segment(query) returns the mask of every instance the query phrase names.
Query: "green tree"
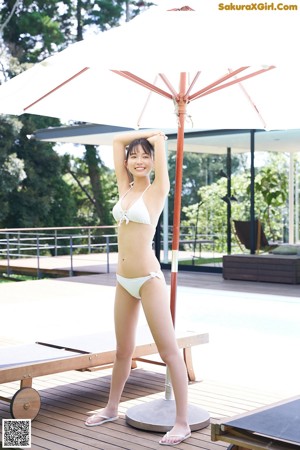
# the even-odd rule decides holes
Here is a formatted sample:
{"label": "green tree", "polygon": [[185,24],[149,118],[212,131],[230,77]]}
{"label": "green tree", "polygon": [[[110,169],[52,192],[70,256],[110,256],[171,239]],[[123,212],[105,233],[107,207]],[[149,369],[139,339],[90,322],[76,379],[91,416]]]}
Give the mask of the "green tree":
{"label": "green tree", "polygon": [[[263,223],[266,235],[272,240],[283,240],[283,225],[286,212],[286,204],[288,192],[288,169],[286,160],[284,155],[270,154],[268,160],[263,168],[258,169],[255,178],[255,216],[260,218]],[[227,216],[227,205],[221,198],[226,195],[227,187],[227,182],[226,178],[222,178],[210,185],[200,187],[198,194],[201,201],[199,209],[197,204],[188,205],[184,209],[185,218],[182,224],[183,226],[194,227],[197,223],[200,234],[212,234],[218,236],[216,243],[216,250],[221,252],[226,251]],[[231,203],[231,214],[233,219],[242,220],[250,220],[250,174],[249,169],[242,171],[238,168],[232,176],[231,182],[232,186],[232,195],[238,200]]]}
{"label": "green tree", "polygon": [[182,226],[186,226],[192,230],[197,226],[198,234],[214,236],[218,236],[215,245],[215,249],[218,251],[223,251],[226,247],[226,205],[222,199],[226,192],[226,188],[227,182],[225,178],[221,178],[209,185],[205,185],[199,188],[198,197],[201,201],[199,203],[187,206],[184,209],[185,218],[182,223]]}
{"label": "green tree", "polygon": [[261,220],[267,228],[270,236],[274,241],[278,239],[278,224],[274,220],[281,208],[285,206],[288,198],[288,184],[287,167],[284,168],[284,164],[282,164],[282,158],[277,158],[276,167],[273,165],[262,168],[258,175],[255,178],[255,183],[254,187],[255,191],[256,201],[260,206],[259,215]]}
{"label": "green tree", "polygon": [[21,124],[15,119],[9,119],[2,116],[0,119],[0,138],[1,142],[0,151],[0,227],[3,226],[3,222],[7,215],[9,210],[8,194],[15,189],[18,189],[22,182],[27,177],[24,168],[24,161],[18,158],[16,153],[10,153],[11,148],[18,134]]}
{"label": "green tree", "polygon": [[9,49],[11,55],[18,60],[19,64],[28,63],[35,63],[43,59],[64,46],[72,39],[72,0],[64,0],[59,2],[56,0],[49,0],[46,2],[43,0],[9,0],[4,2],[0,11],[2,34],[3,40]]}
{"label": "green tree", "polygon": [[84,31],[92,27],[95,29],[99,29],[104,32],[110,28],[118,26],[124,17],[127,22],[140,13],[140,11],[145,9],[152,5],[152,2],[121,0],[77,0],[75,6],[76,10],[77,28],[77,40],[82,40],[84,35]]}
{"label": "green tree", "polygon": [[[218,155],[198,153],[184,152],[183,166],[182,195],[181,199],[182,207],[182,220],[186,219],[185,206],[201,204],[203,200],[198,190],[202,187],[209,186],[213,183],[223,177],[222,172],[226,171],[226,155]],[[173,223],[173,209],[175,186],[176,154],[175,152],[170,152],[168,160],[169,167],[170,181],[171,185],[169,199],[169,223]],[[240,159],[234,156],[232,159],[232,170],[235,171],[244,164],[244,157],[240,158]]]}
{"label": "green tree", "polygon": [[75,203],[71,196],[71,189],[63,179],[62,165],[59,157],[53,149],[51,144],[38,142],[29,140],[27,136],[31,134],[38,126],[53,123],[55,119],[49,119],[28,115],[23,117],[23,126],[16,139],[10,148],[10,152],[16,154],[18,158],[24,161],[24,168],[26,175],[19,187],[10,191],[7,196],[9,207],[8,213],[4,221],[3,226],[8,227],[39,227],[76,225],[76,212]]}
{"label": "green tree", "polygon": [[90,225],[91,223],[99,225],[112,225],[111,204],[111,200],[117,198],[117,191],[114,171],[105,166],[100,157],[96,146],[85,146],[86,150],[83,158],[70,157],[70,155],[64,155],[64,170],[67,175],[68,182],[72,187],[73,196],[76,200],[78,211],[78,217],[82,225]]}

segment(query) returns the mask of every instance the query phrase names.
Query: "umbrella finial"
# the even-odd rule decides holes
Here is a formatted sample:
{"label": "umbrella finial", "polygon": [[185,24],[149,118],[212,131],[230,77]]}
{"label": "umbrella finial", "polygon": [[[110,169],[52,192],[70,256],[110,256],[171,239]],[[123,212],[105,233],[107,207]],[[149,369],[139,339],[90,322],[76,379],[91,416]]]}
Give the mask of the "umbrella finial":
{"label": "umbrella finial", "polygon": [[184,6],[180,8],[176,8],[168,10],[169,11],[193,11],[195,10],[188,6]]}

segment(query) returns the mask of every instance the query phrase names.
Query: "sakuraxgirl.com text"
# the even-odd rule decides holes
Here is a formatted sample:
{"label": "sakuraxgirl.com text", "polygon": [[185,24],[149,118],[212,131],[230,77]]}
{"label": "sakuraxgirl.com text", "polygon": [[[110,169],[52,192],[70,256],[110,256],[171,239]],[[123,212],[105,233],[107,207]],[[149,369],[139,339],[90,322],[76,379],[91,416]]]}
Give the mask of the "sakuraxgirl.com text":
{"label": "sakuraxgirl.com text", "polygon": [[230,2],[232,3],[219,3],[218,8],[220,10],[231,10],[229,11],[235,10],[239,11],[241,10],[245,10],[254,11],[252,10],[264,11],[268,10],[273,11],[297,11],[299,6],[294,4],[274,3],[275,2],[267,3],[268,2],[262,3],[241,4],[237,4]]}

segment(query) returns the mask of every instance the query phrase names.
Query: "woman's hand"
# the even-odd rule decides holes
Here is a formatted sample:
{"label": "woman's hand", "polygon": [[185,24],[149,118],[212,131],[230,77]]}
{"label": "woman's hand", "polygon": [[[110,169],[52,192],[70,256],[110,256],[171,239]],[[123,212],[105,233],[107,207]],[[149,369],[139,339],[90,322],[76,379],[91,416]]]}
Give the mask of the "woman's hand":
{"label": "woman's hand", "polygon": [[147,139],[152,146],[154,146],[156,142],[160,141],[164,141],[168,139],[166,135],[162,132],[159,132],[147,138]]}
{"label": "woman's hand", "polygon": [[[119,133],[114,137],[113,144],[114,148],[123,149],[128,145],[134,140],[143,138],[148,139],[155,136],[156,135],[158,135],[162,132],[159,130],[131,130],[133,131]],[[164,135],[163,132],[162,135]]]}

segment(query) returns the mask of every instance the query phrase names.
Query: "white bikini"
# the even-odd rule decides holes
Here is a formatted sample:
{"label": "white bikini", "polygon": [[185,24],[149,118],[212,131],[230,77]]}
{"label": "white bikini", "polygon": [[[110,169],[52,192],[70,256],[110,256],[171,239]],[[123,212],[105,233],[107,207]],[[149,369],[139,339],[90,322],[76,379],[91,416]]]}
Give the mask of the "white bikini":
{"label": "white bikini", "polygon": [[[117,222],[119,222],[119,227],[124,221],[126,226],[130,222],[140,223],[154,226],[151,222],[150,215],[148,210],[144,202],[143,197],[144,194],[150,186],[150,184],[144,191],[138,199],[125,211],[122,207],[122,201],[124,198],[132,188],[133,186],[121,197],[114,207],[112,211],[114,217]],[[152,278],[158,278],[163,279],[163,274],[160,270],[159,272],[152,272],[147,276],[135,278],[126,278],[117,274],[116,273],[117,280],[122,287],[127,290],[127,292],[137,299],[141,299],[140,292],[139,294],[141,288],[144,283]]]}
{"label": "white bikini", "polygon": [[125,192],[125,193],[119,200],[113,208],[112,212],[115,219],[121,225],[125,221],[127,225],[130,221],[140,223],[152,225],[150,217],[149,212],[144,202],[143,197],[144,194],[148,189],[151,185],[146,188],[141,195],[127,210],[123,210],[122,206],[122,202],[125,197],[130,191],[133,187],[133,184],[129,190]]}

